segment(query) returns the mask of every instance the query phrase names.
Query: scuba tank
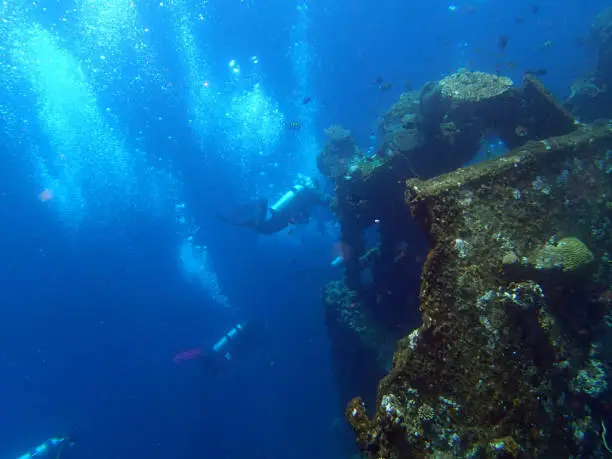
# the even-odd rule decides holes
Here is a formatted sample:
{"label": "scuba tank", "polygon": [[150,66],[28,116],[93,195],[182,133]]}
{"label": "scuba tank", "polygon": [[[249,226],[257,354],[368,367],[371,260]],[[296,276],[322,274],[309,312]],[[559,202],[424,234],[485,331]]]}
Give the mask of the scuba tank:
{"label": "scuba tank", "polygon": [[344,257],[341,255],[339,255],[331,261],[330,266],[335,267],[340,266],[344,261]]}
{"label": "scuba tank", "polygon": [[237,338],[241,334],[244,332],[247,323],[238,323],[216,342],[212,348],[213,354],[221,355],[227,360],[231,360],[231,354],[228,349],[230,342]]}
{"label": "scuba tank", "polygon": [[276,213],[280,212],[286,208],[301,191],[305,189],[305,187],[301,185],[295,185],[278,200],[271,206],[270,210]]}
{"label": "scuba tank", "polygon": [[[63,438],[51,437],[39,445],[34,448],[30,451],[19,456],[17,459],[31,459],[39,457],[43,457],[50,453],[50,451],[56,447],[60,448],[67,439]],[[59,450],[57,454],[59,455]]]}

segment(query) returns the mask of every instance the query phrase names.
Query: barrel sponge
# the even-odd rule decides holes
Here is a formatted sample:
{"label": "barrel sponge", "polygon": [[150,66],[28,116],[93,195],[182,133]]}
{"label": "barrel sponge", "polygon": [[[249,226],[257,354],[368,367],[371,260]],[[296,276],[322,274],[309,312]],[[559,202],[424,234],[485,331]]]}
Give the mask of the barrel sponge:
{"label": "barrel sponge", "polygon": [[512,86],[513,82],[510,78],[498,76],[482,72],[471,72],[463,69],[442,79],[439,84],[442,96],[449,98],[454,102],[477,102],[497,97],[509,90]]}
{"label": "barrel sponge", "polygon": [[352,162],[355,158],[361,156],[350,131],[338,125],[333,125],[324,130],[328,138],[321,152],[317,157],[317,165],[321,173],[327,177],[336,178],[346,174]]}
{"label": "barrel sponge", "polygon": [[556,245],[547,245],[538,251],[535,258],[535,264],[538,269],[546,269],[559,268],[564,272],[576,272],[590,263],[594,260],[593,254],[583,242],[577,238],[573,237],[562,238]]}

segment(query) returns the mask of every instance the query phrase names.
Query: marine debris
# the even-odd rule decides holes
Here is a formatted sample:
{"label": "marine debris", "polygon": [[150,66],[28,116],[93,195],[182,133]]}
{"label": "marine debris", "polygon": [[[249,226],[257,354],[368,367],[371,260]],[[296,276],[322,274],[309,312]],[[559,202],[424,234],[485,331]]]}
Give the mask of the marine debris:
{"label": "marine debris", "polygon": [[[514,88],[507,79],[479,73],[465,71],[425,86],[418,97],[413,92],[403,96],[382,121],[383,144],[375,158],[359,158],[357,169],[336,175],[336,212],[340,220],[344,255],[344,277],[326,288],[324,299],[333,347],[351,356],[350,364],[336,357],[335,368],[342,376],[342,396],[364,390],[348,404],[346,415],[362,451],[375,458],[421,458],[594,457],[603,455],[606,443],[603,428],[612,417],[608,377],[612,345],[612,171],[612,123],[579,124],[531,75],[526,77],[521,88]],[[494,130],[513,150],[507,155],[466,168],[459,167],[477,152],[483,131]],[[377,226],[381,243],[367,250],[363,232]],[[429,245],[429,252],[419,252],[417,221]],[[371,395],[373,375],[389,372],[379,383],[375,401]],[[412,291],[421,266],[419,256],[424,256],[418,300]],[[389,369],[389,342],[402,334]],[[405,132],[408,141],[398,140],[398,132]],[[370,270],[369,282],[363,281],[365,269]],[[414,252],[405,259],[406,246]]]}

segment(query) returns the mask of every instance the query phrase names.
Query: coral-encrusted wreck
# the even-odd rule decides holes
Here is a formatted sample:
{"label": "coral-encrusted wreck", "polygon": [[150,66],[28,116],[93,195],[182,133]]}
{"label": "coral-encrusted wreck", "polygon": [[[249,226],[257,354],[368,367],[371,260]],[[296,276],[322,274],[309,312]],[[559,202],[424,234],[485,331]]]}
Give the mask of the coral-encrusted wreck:
{"label": "coral-encrusted wreck", "polygon": [[353,399],[346,412],[362,448],[380,457],[585,457],[603,451],[602,428],[609,415],[608,365],[612,352],[612,332],[609,321],[612,238],[612,129],[608,124],[584,127],[568,135],[530,143],[506,157],[423,182],[414,179],[407,183],[407,199],[413,213],[426,230],[432,247],[423,270],[421,293],[422,325],[401,341],[390,374],[381,381],[373,420],[368,417],[361,399]]}
{"label": "coral-encrusted wreck", "polygon": [[[403,332],[389,372],[380,382],[376,401],[366,405],[360,397],[352,400],[345,411],[361,449],[376,458],[501,457],[602,457],[607,448],[606,423],[612,424],[612,393],[609,384],[612,338],[612,124],[601,122],[590,125],[568,125],[566,114],[531,80],[526,89],[534,88],[546,113],[537,115],[552,127],[560,119],[566,134],[528,141],[503,157],[426,180],[410,179],[412,166],[401,154],[385,158],[357,178],[337,182],[337,212],[341,221],[343,242],[351,249],[345,260],[344,281],[330,284],[325,297],[328,315],[344,327],[367,354],[362,360],[365,368],[353,376],[361,381],[379,374],[388,368],[380,354],[388,351],[388,337]],[[414,274],[412,267],[398,261],[396,245],[412,235],[412,216],[420,223],[431,246],[421,274],[420,303],[421,325],[409,332],[411,299],[402,286],[402,277]],[[380,246],[366,252],[361,233],[375,220],[380,228]],[[373,268],[373,283],[363,286],[360,275],[366,265]]]}

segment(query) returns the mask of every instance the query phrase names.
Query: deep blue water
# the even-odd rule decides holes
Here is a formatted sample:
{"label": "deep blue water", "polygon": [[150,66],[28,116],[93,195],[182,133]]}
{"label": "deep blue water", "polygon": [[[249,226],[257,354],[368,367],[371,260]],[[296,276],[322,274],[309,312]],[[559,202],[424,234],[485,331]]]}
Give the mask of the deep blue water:
{"label": "deep blue water", "polygon": [[[457,12],[449,11],[447,2],[366,1],[307,2],[308,11],[296,11],[296,3],[278,0],[241,2],[210,0],[208,5],[186,2],[161,5],[144,2],[61,2],[3,5],[0,16],[9,21],[0,30],[8,38],[0,44],[1,77],[0,200],[2,260],[0,264],[0,457],[11,459],[53,435],[77,434],[79,440],[70,458],[267,458],[348,457],[354,452],[334,382],[320,293],[325,283],[340,276],[330,265],[337,237],[334,227],[323,237],[311,228],[303,234],[262,237],[220,223],[213,214],[255,197],[277,197],[300,173],[311,174],[315,152],[301,147],[308,139],[321,146],[325,127],[335,122],[350,128],[359,144],[366,147],[380,115],[396,100],[408,80],[415,87],[463,67],[492,72],[501,64],[503,73],[518,81],[526,68],[548,68],[542,81],[560,97],[567,95],[570,82],[594,66],[594,50],[577,42],[606,1],[459,1]],[[228,137],[241,135],[240,127],[223,125],[232,96],[251,88],[254,77],[288,122],[296,120],[312,127],[296,134],[282,126],[275,141],[263,144],[256,135],[232,150]],[[230,373],[217,377],[188,362],[176,366],[171,359],[178,351],[210,345],[224,331],[246,317],[268,325],[266,340],[237,360]],[[186,234],[185,225],[177,224],[176,203],[186,204],[195,240],[206,246],[207,264],[232,307],[221,307],[204,284],[184,277],[177,254]],[[83,10],[112,11],[116,22],[135,11],[149,50],[155,50],[155,60],[132,53],[142,38],[134,38],[129,29],[98,29],[90,43],[83,38]],[[198,103],[188,89],[194,85],[188,62],[201,70],[218,96],[199,119],[211,121],[213,127],[195,132],[189,122]],[[123,159],[142,149],[145,159],[129,169],[118,168],[105,138],[120,138]],[[87,84],[96,101],[81,100],[77,89],[47,103],[55,86],[72,77],[75,89]],[[180,18],[189,25],[198,59],[186,61],[189,50],[176,41]],[[100,64],[99,46],[120,34],[113,65]],[[307,47],[307,76],[296,71],[295,36]],[[57,39],[51,48],[37,47],[49,38],[32,39],[33,21]],[[165,172],[172,180],[156,180],[157,187],[144,186],[147,167]],[[60,97],[74,97],[70,107],[91,104],[100,114],[63,107]],[[242,65],[243,75],[236,84],[227,65],[232,58]],[[57,70],[60,50],[71,55],[65,75]],[[374,83],[378,76],[394,84],[390,91],[380,92]],[[50,179],[39,164],[61,163]],[[510,38],[503,55],[496,45],[501,34]],[[51,199],[40,199],[46,188],[55,194]],[[80,193],[85,196],[83,207],[73,203]],[[238,107],[238,116],[248,116],[248,107]],[[305,94],[313,99],[306,108],[301,102]],[[103,118],[100,133],[92,124]],[[133,188],[122,186],[136,176]],[[98,150],[105,158],[89,159]]]}

